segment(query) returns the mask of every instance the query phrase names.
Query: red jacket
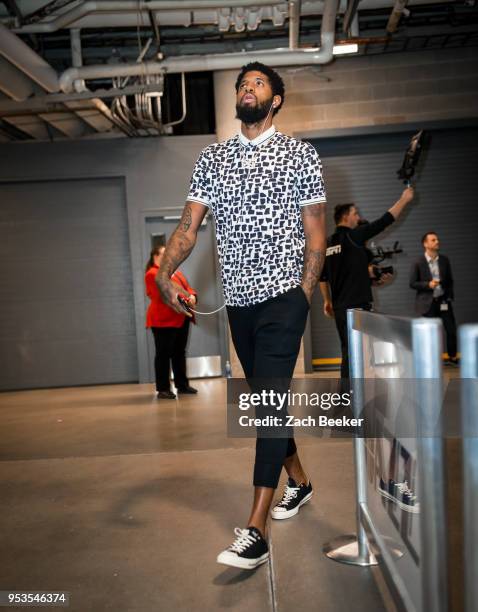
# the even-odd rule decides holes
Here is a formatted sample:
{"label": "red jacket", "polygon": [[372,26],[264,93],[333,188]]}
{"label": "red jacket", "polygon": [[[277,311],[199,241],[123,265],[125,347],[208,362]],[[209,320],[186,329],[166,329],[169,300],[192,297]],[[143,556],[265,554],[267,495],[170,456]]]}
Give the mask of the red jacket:
{"label": "red jacket", "polygon": [[[159,268],[153,265],[145,274],[146,295],[151,299],[146,316],[146,327],[173,327],[177,328],[181,327],[184,323],[186,316],[178,313],[164,303],[162,299],[158,288],[155,281],[155,278]],[[171,278],[172,281],[183,287],[187,293],[197,296],[196,291],[190,287],[184,275],[178,269]]]}

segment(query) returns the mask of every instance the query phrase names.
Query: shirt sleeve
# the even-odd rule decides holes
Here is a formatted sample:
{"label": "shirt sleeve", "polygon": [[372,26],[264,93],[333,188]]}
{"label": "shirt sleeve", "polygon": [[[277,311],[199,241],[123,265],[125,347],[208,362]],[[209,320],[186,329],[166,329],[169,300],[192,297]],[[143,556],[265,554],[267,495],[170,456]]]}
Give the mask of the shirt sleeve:
{"label": "shirt sleeve", "polygon": [[147,296],[152,300],[155,295],[156,291],[155,278],[155,272],[150,272],[148,271],[145,276],[145,280],[146,292]]}
{"label": "shirt sleeve", "polygon": [[211,188],[210,165],[208,161],[207,147],[201,153],[195,165],[192,176],[187,200],[195,201],[210,207]]}
{"label": "shirt sleeve", "polygon": [[325,187],[322,175],[322,163],[315,148],[309,143],[305,143],[305,150],[298,173],[298,178],[297,185],[299,206],[304,206],[317,203],[326,202],[326,194]]}
{"label": "shirt sleeve", "polygon": [[368,240],[383,231],[387,227],[393,223],[395,219],[391,213],[387,211],[382,217],[372,222],[361,225],[349,232],[350,237],[354,243],[362,245]]}

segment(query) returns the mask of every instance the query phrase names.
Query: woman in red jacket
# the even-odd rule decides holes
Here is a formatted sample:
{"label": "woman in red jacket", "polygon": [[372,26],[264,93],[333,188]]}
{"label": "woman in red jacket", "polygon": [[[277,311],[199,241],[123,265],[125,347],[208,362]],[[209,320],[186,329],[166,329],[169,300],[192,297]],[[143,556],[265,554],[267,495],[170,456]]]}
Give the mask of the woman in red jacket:
{"label": "woman in red jacket", "polygon": [[[151,328],[154,338],[156,354],[155,359],[155,374],[157,395],[158,399],[175,399],[176,395],[170,389],[170,362],[173,370],[175,385],[179,393],[194,394],[198,391],[190,386],[186,373],[186,347],[189,333],[190,317],[177,313],[163,302],[155,280],[164,248],[160,246],[153,248],[146,266],[145,282],[147,295],[151,301],[147,311],[146,320],[146,327]],[[171,280],[184,289],[186,293],[191,295],[189,302],[193,307],[197,300],[197,294],[189,285],[184,275],[178,269],[173,275]]]}

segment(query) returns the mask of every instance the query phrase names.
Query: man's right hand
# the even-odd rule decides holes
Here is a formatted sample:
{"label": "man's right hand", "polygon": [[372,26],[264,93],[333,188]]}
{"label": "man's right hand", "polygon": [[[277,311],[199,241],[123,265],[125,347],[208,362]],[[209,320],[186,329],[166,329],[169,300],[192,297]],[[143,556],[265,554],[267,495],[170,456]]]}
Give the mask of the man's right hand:
{"label": "man's right hand", "polygon": [[192,317],[192,313],[188,312],[178,301],[178,295],[183,295],[187,301],[190,297],[183,287],[175,283],[166,277],[162,277],[157,280],[160,293],[164,303],[180,314]]}
{"label": "man's right hand", "polygon": [[325,316],[329,317],[330,318],[334,318],[334,314],[333,307],[331,302],[324,302],[324,306],[323,309]]}
{"label": "man's right hand", "polygon": [[413,187],[408,187],[403,190],[403,191],[400,199],[406,204],[408,204],[414,197],[415,192]]}
{"label": "man's right hand", "polygon": [[440,281],[436,280],[431,280],[429,283],[429,288],[431,289],[435,289],[439,284],[440,286]]}

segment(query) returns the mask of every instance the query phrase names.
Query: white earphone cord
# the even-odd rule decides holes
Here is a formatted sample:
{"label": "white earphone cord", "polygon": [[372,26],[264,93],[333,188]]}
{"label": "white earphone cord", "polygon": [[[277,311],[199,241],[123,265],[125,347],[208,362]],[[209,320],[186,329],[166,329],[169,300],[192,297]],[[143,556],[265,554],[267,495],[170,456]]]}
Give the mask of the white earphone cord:
{"label": "white earphone cord", "polygon": [[[188,309],[195,314],[207,316],[208,315],[212,315],[218,313],[226,307],[225,300],[223,305],[212,311],[199,311],[189,306]],[[263,122],[261,130],[257,138],[261,136],[264,130],[265,125],[270,114],[275,105],[272,103],[266,116]],[[228,245],[234,229],[233,227],[227,237],[224,246],[224,254],[226,255]],[[240,221],[243,212],[245,201],[245,196],[243,191],[243,197],[237,220]],[[236,283],[241,265],[238,265],[236,275],[234,279],[233,288],[236,289],[237,285]],[[252,162],[248,168],[245,184],[247,184],[252,166]],[[251,161],[254,162],[257,154],[257,149]],[[242,248],[241,255],[241,263],[244,251]]]}

